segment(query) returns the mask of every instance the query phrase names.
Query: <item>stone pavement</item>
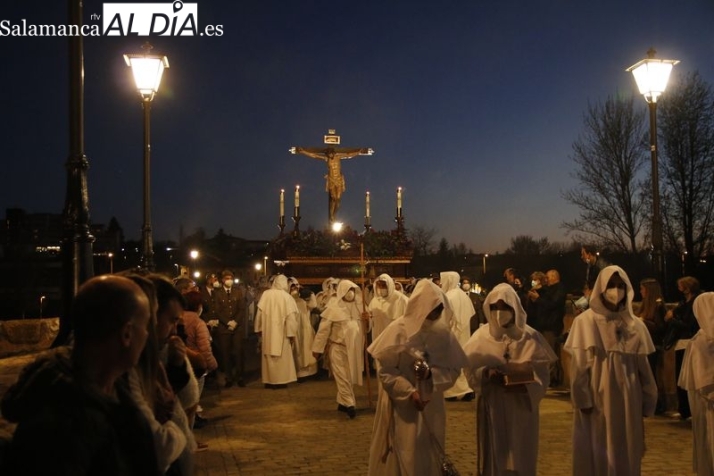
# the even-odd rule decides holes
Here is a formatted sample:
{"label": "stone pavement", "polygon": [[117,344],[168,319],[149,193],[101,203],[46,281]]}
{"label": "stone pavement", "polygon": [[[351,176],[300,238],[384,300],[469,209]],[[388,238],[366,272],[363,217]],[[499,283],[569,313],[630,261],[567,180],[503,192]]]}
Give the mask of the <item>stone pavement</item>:
{"label": "stone pavement", "polygon": [[[204,415],[210,418],[209,424],[196,432],[197,439],[210,445],[208,450],[197,454],[197,475],[269,475],[273,474],[296,475],[366,475],[370,438],[374,411],[367,407],[366,387],[357,387],[358,411],[356,419],[350,421],[345,414],[336,411],[334,383],[328,379],[289,385],[287,389],[265,389],[259,381],[250,382],[247,387],[205,391],[203,401]],[[642,475],[691,475],[691,456],[692,448],[691,423],[668,417],[653,417],[645,420],[647,450],[643,463]],[[571,426],[572,412],[567,391],[550,391],[541,404],[540,446],[537,475],[571,475]],[[447,452],[463,476],[475,475],[475,402],[447,402]],[[372,379],[373,393],[376,382]]]}
{"label": "stone pavement", "polygon": [[[276,390],[265,389],[259,380],[252,380],[246,387],[204,391],[204,415],[211,420],[204,428],[195,431],[197,439],[209,445],[208,451],[197,453],[197,475],[222,475],[241,476],[281,474],[288,475],[366,475],[371,430],[374,411],[368,408],[366,387],[356,387],[359,411],[355,420],[349,420],[345,414],[336,411],[334,382],[330,380],[313,380]],[[691,475],[691,456],[692,448],[691,423],[668,417],[645,418],[646,441],[648,449],[644,458],[642,474],[646,476],[678,476]],[[571,427],[572,411],[566,391],[549,391],[541,405],[540,446],[537,475],[546,476],[571,475]],[[447,452],[463,476],[475,475],[475,402],[447,402]],[[35,355],[0,359],[0,396],[14,380],[21,368],[33,360]],[[0,418],[0,434],[12,432],[12,426]],[[376,382],[371,378],[374,400]]]}

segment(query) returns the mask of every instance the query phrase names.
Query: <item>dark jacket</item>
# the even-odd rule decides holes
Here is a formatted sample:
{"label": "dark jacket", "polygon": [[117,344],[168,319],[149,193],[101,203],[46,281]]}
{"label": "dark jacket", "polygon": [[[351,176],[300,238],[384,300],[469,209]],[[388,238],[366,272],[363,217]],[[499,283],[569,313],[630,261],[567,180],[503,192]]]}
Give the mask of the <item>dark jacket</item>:
{"label": "dark jacket", "polygon": [[563,283],[559,282],[546,287],[540,296],[541,306],[541,321],[542,331],[550,331],[558,335],[562,333],[564,326],[565,306],[567,294]]}
{"label": "dark jacket", "polygon": [[117,399],[112,399],[77,381],[74,376],[69,349],[60,347],[57,351],[39,359],[25,368],[17,381],[5,394],[2,401],[2,414],[7,420],[18,424],[0,470],[4,476],[17,475],[43,474],[79,476],[88,475],[118,476],[123,475],[158,475],[158,471],[152,434],[147,422],[133,403],[123,382],[117,381],[116,388]]}
{"label": "dark jacket", "polygon": [[222,287],[218,289],[214,292],[214,300],[216,312],[216,317],[219,321],[218,332],[230,332],[228,329],[228,324],[231,320],[235,320],[237,324],[237,328],[243,330],[245,325],[246,315],[246,304],[245,295],[240,287],[235,286],[230,290],[230,294]]}

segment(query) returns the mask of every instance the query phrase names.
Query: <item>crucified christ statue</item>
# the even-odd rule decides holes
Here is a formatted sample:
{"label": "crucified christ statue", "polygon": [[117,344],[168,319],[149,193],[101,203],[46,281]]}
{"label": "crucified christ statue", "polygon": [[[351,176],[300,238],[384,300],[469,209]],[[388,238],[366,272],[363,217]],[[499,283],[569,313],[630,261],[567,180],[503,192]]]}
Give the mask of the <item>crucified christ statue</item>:
{"label": "crucified christ statue", "polygon": [[325,176],[326,180],[326,190],[329,195],[329,221],[331,225],[334,222],[336,213],[339,208],[341,196],[346,189],[345,179],[341,171],[341,160],[350,158],[360,155],[372,155],[374,151],[370,148],[344,148],[328,147],[324,148],[312,147],[308,148],[296,147],[292,147],[289,151],[293,154],[299,154],[325,161],[327,164],[328,172]]}

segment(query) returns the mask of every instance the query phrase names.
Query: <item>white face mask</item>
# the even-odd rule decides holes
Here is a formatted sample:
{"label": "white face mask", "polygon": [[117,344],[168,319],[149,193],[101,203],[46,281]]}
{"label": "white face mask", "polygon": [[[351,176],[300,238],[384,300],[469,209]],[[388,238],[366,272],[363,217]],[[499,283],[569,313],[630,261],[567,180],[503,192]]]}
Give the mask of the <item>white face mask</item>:
{"label": "white face mask", "polygon": [[229,279],[228,279],[224,281],[224,286],[227,288],[231,288],[233,285],[233,280]]}
{"label": "white face mask", "polygon": [[512,321],[514,317],[513,311],[509,310],[497,310],[493,312],[497,322],[500,327],[505,327],[508,323]]}
{"label": "white face mask", "polygon": [[535,280],[532,280],[531,285],[532,288],[537,288],[539,286],[539,282]]}
{"label": "white face mask", "polygon": [[471,288],[470,284],[462,284],[461,288],[462,288],[463,291],[468,292],[469,292]]}
{"label": "white face mask", "polygon": [[354,290],[350,290],[345,294],[344,299],[345,301],[350,302],[354,301],[355,297],[355,292]]}
{"label": "white face mask", "polygon": [[199,307],[197,313],[199,317],[201,316],[203,312],[203,308],[201,307]]}
{"label": "white face mask", "polygon": [[625,296],[625,290],[620,288],[607,288],[603,294],[603,298],[608,302],[616,306]]}
{"label": "white face mask", "polygon": [[297,297],[299,295],[299,291],[297,290],[291,290],[290,293],[293,297]]}
{"label": "white face mask", "polygon": [[222,285],[221,284],[218,280],[214,281],[212,286],[214,287],[212,288],[218,288]]}
{"label": "white face mask", "polygon": [[378,294],[381,298],[382,297],[386,298],[388,294],[388,290],[386,289],[378,289]]}

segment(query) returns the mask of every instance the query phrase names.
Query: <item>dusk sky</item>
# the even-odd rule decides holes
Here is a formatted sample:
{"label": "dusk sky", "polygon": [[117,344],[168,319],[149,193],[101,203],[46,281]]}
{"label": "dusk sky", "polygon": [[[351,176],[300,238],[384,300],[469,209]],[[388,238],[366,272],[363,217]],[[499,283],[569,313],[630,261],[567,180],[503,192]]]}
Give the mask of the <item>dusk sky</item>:
{"label": "dusk sky", "polygon": [[[347,186],[337,218],[356,229],[363,229],[365,191],[371,192],[372,226],[377,229],[393,229],[398,185],[404,188],[405,227],[430,227],[452,244],[464,243],[476,253],[504,251],[517,234],[569,243],[560,223],[577,217],[578,210],[561,199],[561,192],[575,186],[571,145],[583,131],[583,115],[589,104],[603,102],[608,95],[637,96],[643,110],[646,106],[626,68],[645,57],[648,48],[655,47],[658,58],[679,59],[668,88],[677,88],[677,75],[698,70],[704,80],[714,85],[714,2],[710,0],[500,1],[198,1],[198,25],[223,25],[223,37],[151,37],[156,52],[167,55],[170,64],[152,106],[152,221],[155,240],[178,239],[181,225],[187,235],[202,226],[210,237],[218,230],[248,239],[272,239],[277,233],[280,188],[284,188],[289,228],[295,184],[301,185],[301,229],[327,225],[326,165],[320,161],[287,152],[291,146],[320,146],[327,129],[336,129],[345,147],[373,147],[375,154],[341,162]],[[0,182],[0,208],[21,207],[32,213],[63,211],[68,150],[67,38],[0,37],[3,172]],[[123,54],[140,52],[144,37],[85,37],[85,126],[91,220],[105,224],[115,215],[128,238],[139,239],[142,222],[142,108]],[[66,2],[8,1],[0,7],[0,21],[66,25]],[[89,16],[102,13],[102,1],[84,1],[85,24],[102,24]]]}

